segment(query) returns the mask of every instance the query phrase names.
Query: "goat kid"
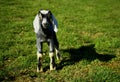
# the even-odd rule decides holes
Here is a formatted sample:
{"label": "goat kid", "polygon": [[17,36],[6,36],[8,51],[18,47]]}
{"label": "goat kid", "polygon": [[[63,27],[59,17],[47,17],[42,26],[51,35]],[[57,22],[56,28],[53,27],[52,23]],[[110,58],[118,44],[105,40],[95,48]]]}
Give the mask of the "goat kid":
{"label": "goat kid", "polygon": [[43,47],[43,43],[46,42],[47,42],[49,46],[49,50],[50,64],[50,70],[55,70],[56,68],[54,56],[54,48],[56,51],[56,57],[58,61],[59,59],[60,61],[61,57],[59,49],[59,43],[56,36],[56,32],[58,31],[58,25],[57,21],[53,15],[50,10],[40,10],[36,16],[33,22],[34,30],[36,34],[36,37],[37,41],[36,39],[37,47],[37,62],[38,60],[37,72],[43,71],[42,62],[43,53],[42,51]]}

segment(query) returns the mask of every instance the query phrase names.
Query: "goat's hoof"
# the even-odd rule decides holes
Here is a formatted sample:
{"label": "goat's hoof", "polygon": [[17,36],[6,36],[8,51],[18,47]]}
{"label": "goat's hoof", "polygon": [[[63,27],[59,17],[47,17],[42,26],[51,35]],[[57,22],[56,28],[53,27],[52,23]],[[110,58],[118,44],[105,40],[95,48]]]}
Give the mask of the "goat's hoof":
{"label": "goat's hoof", "polygon": [[37,70],[38,74],[39,72],[43,72],[43,68],[39,69],[38,67]]}
{"label": "goat's hoof", "polygon": [[55,70],[56,70],[56,67],[50,67],[50,71]]}
{"label": "goat's hoof", "polygon": [[59,62],[60,60],[61,62],[62,58],[61,54],[58,53],[56,57]]}

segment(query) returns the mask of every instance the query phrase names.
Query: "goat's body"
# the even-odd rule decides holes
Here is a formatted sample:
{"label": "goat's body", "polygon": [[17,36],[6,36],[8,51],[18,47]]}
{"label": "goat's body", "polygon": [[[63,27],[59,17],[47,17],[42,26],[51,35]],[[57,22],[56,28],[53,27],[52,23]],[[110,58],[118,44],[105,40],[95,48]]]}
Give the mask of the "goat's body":
{"label": "goat's body", "polygon": [[43,43],[46,42],[47,42],[49,46],[49,50],[50,64],[50,70],[55,70],[55,64],[54,53],[54,49],[56,49],[56,55],[57,59],[60,59],[59,46],[59,45],[56,35],[55,31],[54,31],[56,27],[54,27],[55,25],[54,24],[50,22],[49,24],[49,28],[45,28],[42,26],[40,21],[38,20],[40,20],[38,16],[39,15],[36,15],[35,20],[34,19],[33,23],[35,30],[37,41],[36,39],[37,45],[37,58],[38,62],[37,71],[40,72],[38,71],[43,71],[42,64],[42,60],[43,52],[42,51],[43,47]]}
{"label": "goat's body", "polygon": [[[44,33],[43,30],[41,30],[36,35],[37,36],[37,48],[38,50],[37,50],[39,53],[42,53],[42,45],[45,42],[48,43],[49,46],[50,52],[54,52],[54,47],[58,49],[59,48],[59,43],[58,44],[57,37],[56,37],[56,33],[54,31],[51,30],[51,31],[46,31],[47,33]],[[49,45],[50,43],[51,45]],[[47,33],[49,33],[47,34]],[[51,28],[52,29],[52,28]],[[41,44],[41,45],[40,45]],[[41,46],[41,47],[40,47]]]}

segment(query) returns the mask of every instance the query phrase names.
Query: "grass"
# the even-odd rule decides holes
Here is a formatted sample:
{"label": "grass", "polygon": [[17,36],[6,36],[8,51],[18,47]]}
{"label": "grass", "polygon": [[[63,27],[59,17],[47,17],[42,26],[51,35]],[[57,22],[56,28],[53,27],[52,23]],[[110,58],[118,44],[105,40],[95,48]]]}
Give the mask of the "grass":
{"label": "grass", "polygon": [[[61,1],[56,0],[52,1],[53,0],[36,0],[32,1],[32,0],[27,1],[23,0],[13,0],[11,1],[5,0],[0,2],[0,58],[0,81],[5,82],[40,82],[38,81],[45,82],[120,82],[120,25],[120,1],[118,0],[74,0],[76,1],[71,0],[67,1],[68,0],[59,0]],[[49,9],[53,12],[57,19],[59,24],[59,30],[57,34],[58,39],[60,44],[61,52],[63,59],[61,62],[57,62],[57,71],[49,71],[49,65],[48,48],[45,43],[44,51],[48,53],[44,57],[44,64],[45,72],[41,73],[36,73],[36,67],[37,63],[36,56],[36,39],[33,27],[32,22],[39,9]]]}

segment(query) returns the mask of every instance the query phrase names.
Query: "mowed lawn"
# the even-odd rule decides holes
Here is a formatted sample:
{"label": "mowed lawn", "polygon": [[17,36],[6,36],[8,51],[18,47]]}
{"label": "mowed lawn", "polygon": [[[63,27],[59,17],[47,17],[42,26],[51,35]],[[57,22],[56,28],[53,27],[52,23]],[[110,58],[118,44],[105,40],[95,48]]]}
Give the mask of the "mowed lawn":
{"label": "mowed lawn", "polygon": [[[0,0],[0,82],[120,82],[120,0]],[[60,44],[60,48],[63,59],[62,61],[56,61],[57,66],[57,70],[53,71],[49,71],[49,63],[48,46],[44,43],[44,51],[46,54],[43,59],[44,73],[37,73],[36,70],[37,65],[36,46],[36,38],[33,27],[32,23],[35,16],[40,9],[47,9],[51,10],[57,19],[59,24],[59,29],[57,35]]]}

